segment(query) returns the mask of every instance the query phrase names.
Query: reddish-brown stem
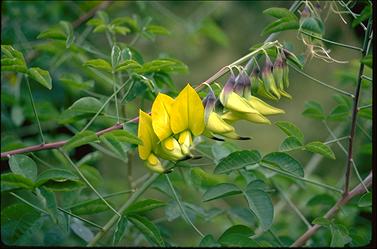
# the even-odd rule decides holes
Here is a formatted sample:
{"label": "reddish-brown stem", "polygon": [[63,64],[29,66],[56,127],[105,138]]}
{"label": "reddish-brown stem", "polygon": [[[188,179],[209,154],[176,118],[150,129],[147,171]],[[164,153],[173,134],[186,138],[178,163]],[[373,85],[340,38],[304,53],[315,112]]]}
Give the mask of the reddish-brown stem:
{"label": "reddish-brown stem", "polygon": [[[348,157],[345,176],[344,192],[343,193],[344,196],[347,196],[349,189],[350,176],[351,170],[351,166],[353,158],[353,144],[356,126],[356,122],[358,110],[358,104],[359,100],[360,92],[362,77],[364,69],[364,63],[361,63],[360,66],[358,74],[358,79],[353,101],[353,106],[350,136],[349,140],[348,151]],[[368,24],[363,44],[362,53],[362,59],[367,53],[369,40],[371,39],[370,35],[372,30],[372,22],[370,18]]]}
{"label": "reddish-brown stem", "polygon": [[[348,195],[343,195],[341,199],[324,215],[324,218],[330,219],[338,212],[340,208],[349,202],[354,197],[364,193],[366,191],[362,183],[360,183],[351,191],[346,194]],[[316,224],[310,228],[299,238],[290,246],[292,247],[300,247],[304,245],[317,231],[321,226]],[[365,178],[363,182],[366,187],[370,187],[372,183],[372,172],[370,172],[370,174]]]}

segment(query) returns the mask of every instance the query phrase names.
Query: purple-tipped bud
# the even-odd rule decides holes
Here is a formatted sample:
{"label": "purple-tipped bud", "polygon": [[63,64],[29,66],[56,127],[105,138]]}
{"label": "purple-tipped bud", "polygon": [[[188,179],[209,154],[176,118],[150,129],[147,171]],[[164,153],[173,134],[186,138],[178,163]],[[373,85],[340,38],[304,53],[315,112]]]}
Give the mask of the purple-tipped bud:
{"label": "purple-tipped bud", "polygon": [[273,67],[273,63],[271,61],[269,57],[266,57],[265,65],[264,66],[262,70],[262,76],[265,75],[271,74],[272,72]]}
{"label": "purple-tipped bud", "polygon": [[236,83],[236,78],[234,74],[232,73],[230,77],[224,86],[223,90],[225,94],[227,94],[232,91]]}
{"label": "purple-tipped bud", "polygon": [[238,94],[242,96],[246,95],[245,94],[245,91],[250,91],[251,83],[249,78],[246,72],[244,71],[242,71],[238,76],[236,80],[236,84],[234,87],[234,91]]}
{"label": "purple-tipped bud", "polygon": [[209,117],[209,114],[214,110],[216,103],[216,97],[213,91],[211,90],[210,90],[205,98],[204,98],[202,102],[205,108],[205,122],[207,122]]}

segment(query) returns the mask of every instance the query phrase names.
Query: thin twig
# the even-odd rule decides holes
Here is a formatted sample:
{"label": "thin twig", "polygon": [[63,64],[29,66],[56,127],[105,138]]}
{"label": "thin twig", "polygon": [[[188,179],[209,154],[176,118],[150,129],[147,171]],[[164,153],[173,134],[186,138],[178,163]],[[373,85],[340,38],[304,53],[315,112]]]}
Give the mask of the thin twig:
{"label": "thin twig", "polygon": [[324,86],[340,93],[348,96],[352,98],[354,98],[354,95],[343,90],[337,88],[324,82],[317,79],[313,77],[298,69],[289,62],[287,64],[297,72],[310,79]]}
{"label": "thin twig", "polygon": [[38,125],[39,131],[41,138],[41,143],[44,144],[45,144],[45,140],[43,134],[41,126],[37,112],[34,101],[30,85],[28,76],[27,75],[25,76],[28,89],[28,91],[30,99],[32,106],[33,111]]}
{"label": "thin twig", "polygon": [[167,180],[168,184],[181,211],[181,213],[186,222],[190,224],[198,234],[202,237],[204,237],[203,233],[193,224],[186,213],[182,204],[180,201],[178,196],[174,188],[168,175],[169,174],[165,174],[165,176]]}
{"label": "thin twig", "polygon": [[[125,204],[118,209],[118,213],[122,213],[134,202],[146,191],[149,187],[159,176],[160,175],[156,173],[152,175],[151,175],[148,180],[144,182],[140,189],[139,189],[129,198]],[[117,215],[113,215],[112,217],[103,227],[102,231],[98,232],[95,236],[87,245],[88,246],[94,246],[105,234],[117,221],[118,220],[118,216]]]}
{"label": "thin twig", "polygon": [[81,16],[72,23],[72,25],[75,29],[87,20],[96,14],[98,11],[106,9],[112,2],[111,0],[107,0],[100,3],[100,4],[93,8],[89,11],[85,13],[85,14]]}
{"label": "thin twig", "polygon": [[362,75],[361,78],[365,79],[372,82],[374,80],[372,78],[365,75]]}
{"label": "thin twig", "polygon": [[291,201],[285,192],[280,188],[276,182],[272,180],[272,182],[283,198],[293,210],[305,224],[308,228],[310,228],[312,227],[310,223],[305,217],[295,204]]}
{"label": "thin twig", "polygon": [[343,47],[360,51],[362,51],[362,48],[361,48],[346,44],[332,41],[318,36],[314,35],[303,30],[299,30],[299,32],[300,32],[311,37],[325,42],[328,43],[342,47]]}
{"label": "thin twig", "polygon": [[63,151],[60,147],[59,150],[61,153],[66,159],[70,164],[77,172],[84,181],[88,186],[91,190],[92,189],[95,193],[105,204],[107,206],[116,214],[120,217],[122,216],[106,201],[103,197],[94,187],[87,179],[76,165],[70,158],[65,151]]}
{"label": "thin twig", "polygon": [[[355,187],[352,191],[348,192],[348,194],[343,196],[342,197],[323,217],[329,219],[331,219],[340,209],[340,208],[346,204],[353,198],[366,192],[362,184],[361,183]],[[316,224],[309,229],[292,244],[291,247],[300,247],[304,245],[317,231],[321,226]],[[372,172],[370,172],[370,174],[365,178],[363,182],[365,186],[370,187],[372,184]]]}

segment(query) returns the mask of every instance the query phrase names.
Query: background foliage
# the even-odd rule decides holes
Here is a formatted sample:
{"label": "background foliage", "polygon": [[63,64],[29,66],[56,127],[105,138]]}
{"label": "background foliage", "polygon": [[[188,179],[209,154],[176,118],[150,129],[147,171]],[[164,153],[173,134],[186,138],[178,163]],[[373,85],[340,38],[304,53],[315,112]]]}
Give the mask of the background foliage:
{"label": "background foliage", "polygon": [[[29,81],[24,76],[25,67],[4,69],[8,49],[2,46],[1,99],[1,152],[42,143],[29,95],[29,83],[46,143],[66,140],[82,129],[87,130],[63,147],[69,152],[69,158],[55,149],[14,156],[1,161],[1,232],[3,243],[21,245],[86,245],[100,231],[96,224],[105,225],[115,213],[108,205],[118,209],[139,189],[150,175],[135,151],[138,141],[135,135],[138,126],[130,122],[124,126],[124,131],[96,137],[94,132],[114,125],[117,120],[115,103],[112,99],[92,124],[88,123],[113,92],[113,79],[122,87],[119,91],[121,122],[137,116],[139,108],[148,111],[156,93],[162,91],[174,97],[187,82],[196,86],[224,66],[246,54],[252,46],[262,42],[268,35],[260,35],[266,27],[278,19],[262,13],[265,9],[273,7],[289,8],[291,3],[286,1],[172,2],[118,2],[78,1],[52,2],[2,1],[2,45],[11,45],[24,55]],[[352,199],[331,222],[320,217],[342,196],[339,192],[300,180],[302,176],[318,183],[338,189],[343,187],[352,109],[352,98],[317,83],[290,68],[290,92],[292,100],[283,99],[272,104],[285,110],[285,114],[271,117],[272,125],[255,125],[241,121],[235,125],[240,135],[252,136],[253,140],[219,142],[203,138],[195,149],[202,159],[183,162],[170,176],[161,175],[124,213],[124,218],[117,220],[114,227],[98,241],[97,245],[149,246],[153,245],[192,246],[234,245],[245,246],[289,246],[314,223],[324,225],[307,243],[311,246],[360,246],[369,243],[371,236],[371,193]],[[331,57],[348,63],[329,63],[311,56],[296,29],[283,31],[277,39],[296,54],[304,65],[305,73],[354,95],[360,63],[360,51],[328,43],[323,46],[331,50]],[[323,26],[317,33],[328,39],[361,48],[364,40],[364,30],[370,11],[369,2],[348,3],[349,8],[360,16],[356,19],[338,2],[321,2]],[[354,161],[362,180],[371,170],[372,88],[370,67],[366,67],[362,81],[359,106],[364,106],[359,112],[354,143]],[[87,20],[80,19],[98,5],[105,9]],[[116,63],[112,44],[115,38],[123,61]],[[19,53],[10,54],[14,64],[24,65]],[[78,173],[82,173],[99,194],[94,193]],[[353,170],[350,186],[360,183]],[[201,237],[187,221],[192,221],[205,237]],[[301,145],[292,148],[292,140],[299,140]],[[226,76],[217,81],[225,83]]]}

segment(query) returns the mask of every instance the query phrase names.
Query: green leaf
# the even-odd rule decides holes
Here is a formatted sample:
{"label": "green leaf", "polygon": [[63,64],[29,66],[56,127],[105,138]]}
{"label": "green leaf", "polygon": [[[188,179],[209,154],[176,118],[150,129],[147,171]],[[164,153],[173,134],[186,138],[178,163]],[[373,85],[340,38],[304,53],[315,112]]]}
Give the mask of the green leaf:
{"label": "green leaf", "polygon": [[331,224],[330,227],[331,233],[332,235],[331,240],[330,247],[344,247],[344,246],[352,241],[352,239],[349,235],[349,233],[346,227],[340,224]]}
{"label": "green leaf", "polygon": [[31,79],[33,79],[39,83],[43,86],[50,90],[52,89],[52,81],[49,72],[40,68],[36,67],[31,67],[33,68],[29,68],[27,73]]}
{"label": "green leaf", "polygon": [[62,75],[59,80],[61,82],[66,86],[70,88],[70,89],[74,91],[79,90],[87,90],[94,87],[94,81],[92,80],[87,81],[83,81],[81,75],[77,74],[68,74],[68,73]]}
{"label": "green leaf", "polygon": [[158,246],[165,246],[165,244],[157,227],[150,221],[146,218],[145,217],[133,214],[128,217],[128,218],[139,230],[146,238],[151,243]]}
{"label": "green leaf", "polygon": [[304,146],[305,150],[323,155],[324,157],[329,158],[334,160],[335,158],[335,156],[333,152],[330,147],[319,141],[315,141],[309,143]]}
{"label": "green leaf", "polygon": [[225,247],[248,247],[250,248],[259,247],[259,243],[252,239],[244,236],[240,234],[231,234],[221,239],[220,243]]}
{"label": "green leaf", "polygon": [[73,28],[71,24],[72,23],[70,23],[66,21],[60,21],[59,23],[61,26],[65,34],[66,38],[66,48],[69,48],[73,42],[74,40]]}
{"label": "green leaf", "polygon": [[137,136],[130,132],[125,130],[115,130],[110,132],[109,132],[102,135],[100,136],[109,137],[114,137],[117,141],[121,142],[125,142],[133,144],[142,144],[142,142]]}
{"label": "green leaf", "polygon": [[157,208],[162,207],[166,205],[167,204],[163,202],[158,200],[151,199],[147,199],[145,200],[139,201],[130,205],[125,211],[124,213],[128,215],[128,214],[137,213],[143,213]]}
{"label": "green leaf", "polygon": [[303,177],[304,175],[304,171],[302,166],[301,163],[289,155],[285,153],[281,152],[273,152],[268,154],[263,157],[262,162],[263,162],[277,166],[283,170],[295,175]]}
{"label": "green leaf", "polygon": [[267,35],[278,32],[286,30],[295,30],[299,28],[299,23],[297,17],[288,16],[280,19],[270,24],[262,31],[262,35]]}
{"label": "green leaf", "polygon": [[267,9],[263,11],[263,14],[269,15],[279,19],[285,17],[295,17],[295,16],[289,9],[276,7],[272,7],[272,8]]}
{"label": "green leaf", "polygon": [[37,191],[37,194],[42,202],[44,208],[49,214],[51,218],[54,223],[57,223],[58,221],[57,216],[58,218],[58,212],[56,200],[55,195],[53,192],[51,192],[45,188],[40,186],[39,191]]}
{"label": "green leaf", "polygon": [[37,39],[49,39],[66,40],[67,38],[67,36],[65,32],[64,31],[62,26],[54,26],[52,27],[51,27],[46,30],[41,32],[37,37]]}
{"label": "green leaf", "polygon": [[178,60],[170,58],[166,58],[162,59],[157,59],[146,63],[142,66],[143,67],[134,71],[138,73],[142,73],[163,72],[180,72],[185,73],[188,71],[188,67],[182,62]]}
{"label": "green leaf", "polygon": [[71,229],[75,235],[76,235],[87,243],[92,240],[94,236],[92,231],[81,221],[75,218],[74,217],[74,222],[71,223],[70,226]]}
{"label": "green leaf", "polygon": [[217,185],[219,184],[227,181],[227,177],[222,175],[216,175],[209,173],[198,167],[196,167],[191,169],[191,176],[192,180],[195,184],[195,186],[199,186],[205,188],[207,188],[211,186]]}
{"label": "green leaf", "polygon": [[300,129],[297,126],[290,122],[286,121],[279,121],[275,122],[275,125],[279,127],[283,132],[289,136],[295,137],[300,143],[304,143],[304,135]]}
{"label": "green leaf", "polygon": [[318,119],[322,120],[326,118],[325,117],[323,110],[321,106],[318,102],[312,101],[308,101],[305,103],[303,115],[314,119]]}
{"label": "green leaf", "polygon": [[372,120],[372,109],[370,108],[364,108],[366,109],[361,109],[358,113],[360,117],[370,120]]}
{"label": "green leaf", "polygon": [[354,19],[352,23],[352,27],[354,28],[360,24],[364,21],[368,19],[372,14],[372,9],[370,5],[366,5],[362,11],[361,12],[359,16]]}
{"label": "green leaf", "polygon": [[372,55],[368,55],[364,57],[361,61],[361,62],[367,66],[372,69],[373,63],[373,59]]}
{"label": "green leaf", "polygon": [[119,46],[115,44],[114,44],[112,48],[111,57],[111,64],[113,68],[116,68],[118,65],[120,61],[121,57],[121,50]]}
{"label": "green leaf", "polygon": [[319,217],[315,218],[312,222],[312,224],[315,224],[323,226],[328,226],[332,223],[331,222],[329,219],[322,217]]}
{"label": "green leaf", "polygon": [[12,105],[11,114],[11,118],[14,124],[18,127],[25,121],[24,111],[23,108],[17,105],[13,106]]}
{"label": "green leaf", "polygon": [[328,194],[320,194],[313,197],[308,201],[306,205],[308,206],[312,206],[323,205],[331,207],[331,206],[335,204],[336,201],[334,197]]}
{"label": "green leaf", "polygon": [[15,155],[11,156],[9,160],[9,164],[10,168],[13,173],[21,175],[32,180],[34,182],[37,176],[37,166],[33,160],[29,157],[25,155],[19,154],[21,155]]}
{"label": "green leaf", "polygon": [[91,59],[93,60],[89,60],[84,63],[84,66],[88,66],[93,68],[103,70],[107,72],[112,72],[112,68],[110,64],[106,61],[102,59]]}
{"label": "green leaf", "polygon": [[341,105],[337,105],[330,113],[327,117],[328,120],[337,121],[343,120],[347,118],[349,114],[350,110],[351,109],[347,108],[349,107],[342,104]]}
{"label": "green leaf", "polygon": [[28,189],[32,189],[34,185],[32,181],[28,178],[24,177],[24,176],[12,173],[4,173],[2,174],[1,175],[1,192],[11,190],[22,188]]}
{"label": "green leaf", "polygon": [[63,147],[66,151],[72,150],[72,149],[98,140],[98,137],[95,132],[86,130],[86,131],[81,132],[76,134],[70,139],[68,141]]}
{"label": "green leaf", "polygon": [[38,176],[35,185],[38,187],[42,185],[46,187],[48,189],[54,191],[70,191],[81,188],[83,187],[83,183],[79,180],[79,177],[75,175],[71,172],[67,170],[61,169],[47,169]]}
{"label": "green leaf", "polygon": [[302,147],[302,143],[295,137],[293,136],[289,136],[282,142],[279,148],[279,151],[284,152],[294,150],[300,149]]}
{"label": "green leaf", "polygon": [[81,202],[69,207],[69,208],[71,211],[73,213],[77,215],[87,215],[99,213],[110,210],[109,209],[109,207],[100,199],[97,199],[93,200],[89,200]]}
{"label": "green leaf", "polygon": [[125,216],[121,216],[118,220],[114,233],[113,238],[113,246],[118,244],[123,238],[125,235],[126,230],[128,222],[127,218]]}
{"label": "green leaf", "polygon": [[115,71],[117,72],[120,71],[126,71],[130,69],[142,68],[142,67],[137,61],[130,59],[128,60],[126,60],[122,62],[117,66]]}
{"label": "green leaf", "polygon": [[242,247],[259,247],[259,245],[255,240],[248,238],[253,235],[253,231],[247,226],[243,225],[234,225],[226,230],[219,238],[218,240],[222,245],[226,247],[230,246],[235,247],[233,246]]}
{"label": "green leaf", "polygon": [[33,208],[25,204],[18,203],[5,207],[1,212],[1,234],[2,242],[8,245],[17,245],[25,237],[26,237],[32,233],[41,215],[40,213]]}
{"label": "green leaf", "polygon": [[361,196],[358,202],[358,207],[371,207],[372,205],[372,192],[368,192],[370,193],[365,193],[365,194]]}
{"label": "green leaf", "polygon": [[271,199],[270,198],[267,193],[262,190],[253,188],[252,186],[252,181],[246,188],[244,192],[244,195],[248,202],[249,206],[249,207],[258,219],[260,225],[263,230],[264,231],[268,230],[271,226],[273,221],[274,211]]}
{"label": "green leaf", "polygon": [[139,29],[138,25],[137,20],[130,17],[117,17],[119,18],[115,18],[111,23],[115,25],[125,25],[129,27],[132,32],[136,32],[140,30]]}
{"label": "green leaf", "polygon": [[116,140],[115,136],[111,135],[105,136],[101,136],[99,137],[102,144],[103,144],[112,151],[120,158],[125,158],[127,157],[125,149],[120,142]]}
{"label": "green leaf", "polygon": [[95,167],[87,165],[81,163],[80,165],[79,163],[76,165],[79,165],[79,168],[82,173],[93,186],[98,186],[102,184],[103,182],[103,180],[101,174]]}
{"label": "green leaf", "polygon": [[102,104],[100,101],[93,97],[83,97],[73,103],[68,109],[64,110],[62,114],[61,113],[59,122],[65,124],[63,123],[68,123],[75,120],[75,118],[83,117],[87,117],[94,113],[97,113],[100,108],[101,110]]}
{"label": "green leaf", "polygon": [[148,25],[145,30],[147,32],[160,35],[169,35],[170,33],[170,31],[165,28],[165,27],[157,25]]}
{"label": "green leaf", "polygon": [[125,35],[131,31],[128,27],[126,27],[117,25],[113,27],[113,31],[116,33],[123,35]]}
{"label": "green leaf", "polygon": [[229,183],[221,183],[223,184],[216,185],[212,187],[211,187],[204,193],[203,198],[202,196],[203,201],[208,201],[220,198],[227,196],[238,194],[242,192],[236,185]]}
{"label": "green leaf", "polygon": [[231,234],[238,234],[242,235],[246,237],[249,237],[253,235],[253,232],[251,228],[247,226],[243,225],[235,225],[230,227],[219,237],[219,241],[223,238]]}
{"label": "green leaf", "polygon": [[242,168],[249,165],[253,165],[258,163],[260,161],[261,157],[258,151],[255,150],[251,151],[245,150],[243,151],[237,151],[230,154],[226,157],[220,160],[214,171],[215,174],[221,174],[228,173],[234,170]]}
{"label": "green leaf", "polygon": [[208,234],[204,236],[201,240],[199,244],[199,247],[221,247],[221,244],[216,241],[213,236],[214,235]]}
{"label": "green leaf", "polygon": [[306,31],[318,34],[323,34],[323,24],[321,23],[322,21],[317,18],[313,17],[307,17],[300,21],[300,29],[302,29]]}

